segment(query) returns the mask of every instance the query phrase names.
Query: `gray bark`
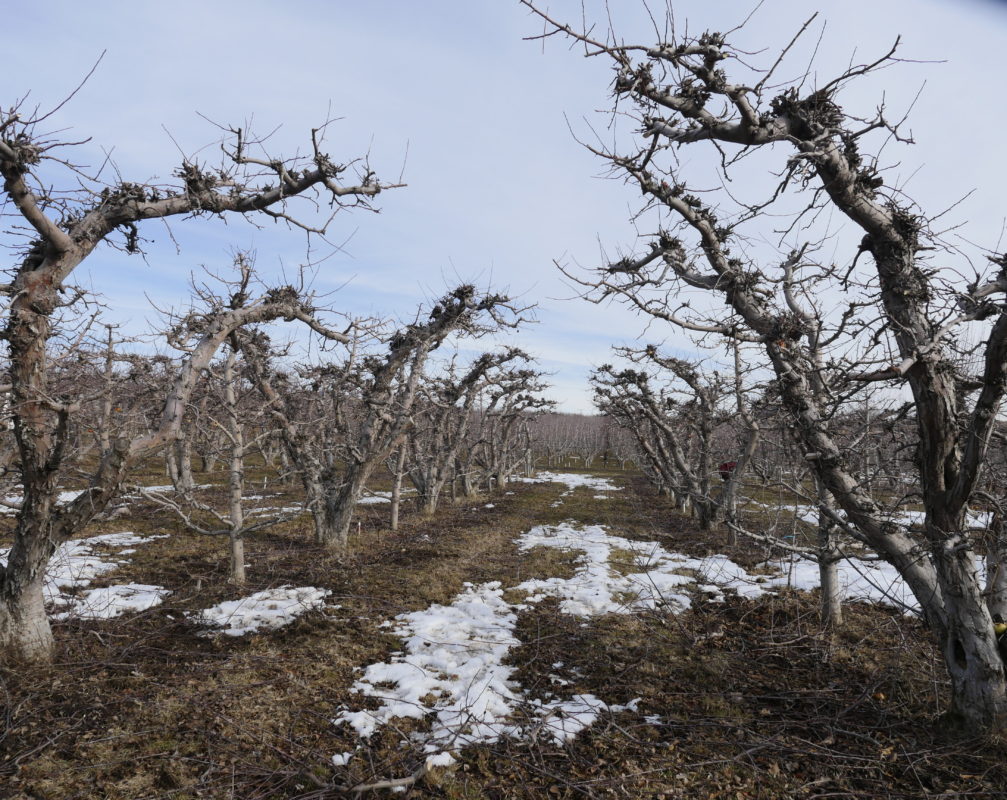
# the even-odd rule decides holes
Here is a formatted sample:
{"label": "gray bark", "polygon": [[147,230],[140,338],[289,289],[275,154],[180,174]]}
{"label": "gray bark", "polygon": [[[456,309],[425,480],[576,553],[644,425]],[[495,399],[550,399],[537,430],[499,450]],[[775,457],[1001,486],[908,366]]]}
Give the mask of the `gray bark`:
{"label": "gray bark", "polygon": [[391,496],[391,503],[390,526],[393,531],[398,530],[399,522],[402,484],[405,468],[406,447],[402,446],[397,454],[393,474],[393,484]]}
{"label": "gray bark", "polygon": [[820,480],[816,480],[816,484],[819,507],[817,554],[819,568],[821,597],[821,624],[825,631],[836,631],[843,625],[842,606],[842,589],[839,579],[838,565],[841,558],[837,539],[838,535],[833,517],[827,513],[827,509],[834,509],[835,505],[830,493]]}

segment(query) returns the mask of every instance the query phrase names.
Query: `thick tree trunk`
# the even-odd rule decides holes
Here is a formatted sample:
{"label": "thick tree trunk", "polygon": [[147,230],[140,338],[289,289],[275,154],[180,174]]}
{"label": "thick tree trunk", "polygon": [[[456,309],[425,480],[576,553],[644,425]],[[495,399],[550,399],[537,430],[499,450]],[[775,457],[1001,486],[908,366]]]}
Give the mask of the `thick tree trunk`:
{"label": "thick tree trunk", "polygon": [[471,471],[461,466],[458,471],[458,478],[461,484],[461,491],[463,496],[470,499],[477,496],[478,490],[473,480]]}
{"label": "thick tree trunk", "polygon": [[47,404],[39,399],[48,397],[46,344],[50,331],[49,314],[55,306],[52,288],[44,288],[33,298],[26,289],[12,301],[6,334],[10,351],[14,432],[18,445],[24,495],[7,564],[0,573],[0,652],[30,660],[49,660],[53,647],[53,639],[44,608],[43,585],[45,570],[56,546],[52,524],[53,506],[57,493],[57,468],[60,462],[67,429],[67,415],[54,415]]}
{"label": "thick tree trunk", "polygon": [[718,514],[718,509],[715,503],[708,499],[703,499],[695,502],[699,530],[709,531],[717,520]]}
{"label": "thick tree trunk", "polygon": [[23,579],[6,580],[0,589],[0,651],[17,659],[32,661],[46,661],[50,659],[54,645],[52,633],[45,611],[43,590],[44,578],[44,564],[32,578],[25,575]]}
{"label": "thick tree trunk", "polygon": [[349,531],[356,503],[350,484],[346,484],[339,490],[333,494],[326,497],[325,508],[325,526],[322,543],[327,549],[341,553],[345,553],[348,547],[348,541]]}
{"label": "thick tree trunk", "polygon": [[[349,532],[354,512],[362,490],[370,473],[370,467],[353,469],[341,485],[326,491],[323,506],[323,523],[319,542],[327,548],[339,553],[345,553],[347,549]],[[316,521],[316,534],[319,529]]]}
{"label": "thick tree trunk", "polygon": [[180,480],[178,464],[174,447],[169,446],[164,449],[165,463],[165,472],[170,481],[173,486],[178,487]]}
{"label": "thick tree trunk", "polygon": [[183,493],[192,491],[195,485],[191,467],[191,441],[185,437],[174,440],[165,450],[166,468],[168,476],[176,490]]}
{"label": "thick tree trunk", "polygon": [[933,550],[933,559],[943,588],[946,628],[941,645],[944,658],[951,679],[951,713],[966,729],[974,731],[1002,728],[1007,722],[1007,680],[990,612],[982,595],[973,552],[967,545],[964,535],[944,540],[945,533],[940,532],[942,544]]}
{"label": "thick tree trunk", "polygon": [[190,436],[185,436],[176,440],[175,445],[177,453],[178,477],[179,482],[176,488],[188,492],[193,490],[195,486],[191,463],[192,461],[192,444]]}
{"label": "thick tree trunk", "polygon": [[423,514],[432,515],[436,512],[439,500],[441,487],[438,483],[429,487],[427,492],[424,496],[422,502]]}
{"label": "thick tree trunk", "polygon": [[427,515],[432,515],[436,512],[441,491],[445,481],[445,475],[437,475],[436,468],[429,466],[412,469],[409,474],[411,482],[416,490],[420,512]]}

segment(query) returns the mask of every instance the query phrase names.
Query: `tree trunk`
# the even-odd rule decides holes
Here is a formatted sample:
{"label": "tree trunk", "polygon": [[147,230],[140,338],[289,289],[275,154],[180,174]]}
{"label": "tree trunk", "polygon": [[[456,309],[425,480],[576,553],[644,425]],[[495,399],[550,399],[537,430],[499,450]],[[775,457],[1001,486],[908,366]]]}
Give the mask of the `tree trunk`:
{"label": "tree trunk", "polygon": [[830,556],[826,558],[823,553],[819,561],[821,601],[821,623],[823,630],[830,632],[837,630],[843,625],[842,602],[842,588],[840,584],[838,566],[839,558]]}
{"label": "tree trunk", "polygon": [[45,569],[43,565],[31,579],[27,575],[22,579],[6,580],[0,591],[0,651],[19,659],[31,661],[47,661],[51,656],[54,645],[52,633],[45,611],[43,589]]}
{"label": "tree trunk", "polygon": [[428,465],[418,467],[409,472],[410,479],[417,492],[417,500],[419,509],[423,514],[431,515],[436,512],[441,490],[445,481],[445,476],[437,474],[436,467]]}
{"label": "tree trunk", "polygon": [[174,487],[178,487],[180,480],[178,466],[175,449],[170,445],[164,449],[165,463],[165,471],[167,476]]}
{"label": "tree trunk", "polygon": [[320,481],[302,474],[303,481],[307,497],[307,506],[312,516],[315,544],[324,545],[327,537],[328,522],[326,508],[325,488]]}
{"label": "tree trunk", "polygon": [[712,527],[717,518],[717,505],[708,499],[703,499],[695,501],[696,516],[697,516],[699,529],[703,531],[709,531]]}
{"label": "tree trunk", "polygon": [[[227,416],[227,428],[231,444],[229,479],[230,560],[231,572],[231,581],[237,586],[242,586],[246,581],[243,534],[244,522],[243,503],[245,443],[244,430],[239,417],[234,366],[238,355],[236,349],[232,345],[224,365],[225,401]],[[191,464],[191,453],[183,451],[183,464]],[[184,442],[192,441],[187,437]],[[191,481],[191,469],[189,475]]]}
{"label": "tree trunk", "polygon": [[244,543],[243,537],[232,531],[230,537],[230,572],[231,582],[238,586],[243,586],[246,582]]}
{"label": "tree trunk", "polygon": [[837,540],[835,523],[822,507],[831,509],[835,507],[833,497],[821,480],[816,477],[817,496],[820,507],[818,521],[818,560],[820,576],[821,598],[821,623],[823,630],[832,632],[839,629],[843,625],[842,608],[842,588],[839,581],[838,564],[841,558]]}
{"label": "tree trunk", "polygon": [[477,496],[478,491],[472,479],[472,475],[468,469],[460,468],[458,474],[458,478],[461,484],[461,492],[465,498],[473,498]]}
{"label": "tree trunk", "polygon": [[192,444],[190,436],[185,436],[176,440],[175,445],[177,452],[177,458],[179,485],[176,487],[183,491],[188,492],[193,490],[195,486],[191,465],[192,459]]}
{"label": "tree trunk", "polygon": [[[324,515],[320,541],[326,548],[342,554],[346,552],[348,545],[348,536],[353,515],[362,490],[370,473],[370,468],[358,469],[353,470],[339,487],[327,490],[322,506]],[[316,521],[316,534],[319,529]]]}
{"label": "tree trunk", "polygon": [[394,479],[391,496],[391,517],[390,526],[393,531],[398,530],[402,482],[404,471],[406,452],[406,447],[403,445],[399,451],[397,457],[394,475]]}
{"label": "tree trunk", "polygon": [[338,491],[326,497],[324,506],[325,510],[325,524],[322,543],[327,549],[340,553],[345,553],[348,547],[348,540],[349,530],[356,503],[356,498],[352,496],[351,484],[346,484]]}
{"label": "tree trunk", "polygon": [[988,527],[986,550],[986,584],[984,593],[987,599],[987,605],[994,621],[1002,623],[1007,621],[1007,532],[1004,528],[1004,518],[999,508],[995,513]]}
{"label": "tree trunk", "polygon": [[989,730],[1003,726],[1007,721],[1007,681],[990,612],[982,596],[972,550],[966,544],[964,535],[946,540],[945,533],[938,531],[940,546],[933,548],[933,557],[943,592],[946,621],[946,631],[941,644],[945,662],[951,679],[951,715],[969,731]]}
{"label": "tree trunk", "polygon": [[425,515],[433,515],[436,511],[438,504],[441,486],[438,483],[430,485],[422,500],[423,504],[422,508]]}

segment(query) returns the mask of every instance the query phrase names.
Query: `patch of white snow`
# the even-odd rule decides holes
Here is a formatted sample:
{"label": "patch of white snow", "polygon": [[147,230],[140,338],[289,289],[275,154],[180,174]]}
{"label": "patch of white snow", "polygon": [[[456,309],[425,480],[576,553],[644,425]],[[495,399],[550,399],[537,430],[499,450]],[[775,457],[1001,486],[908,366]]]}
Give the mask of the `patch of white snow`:
{"label": "patch of white snow", "polygon": [[265,590],[237,600],[223,602],[211,608],[191,614],[190,618],[200,624],[213,626],[213,630],[207,631],[203,635],[223,634],[236,637],[261,630],[273,630],[292,623],[296,618],[307,611],[321,607],[330,591],[312,587],[295,588],[284,586],[275,589]]}
{"label": "patch of white snow", "polygon": [[158,605],[171,593],[168,589],[158,586],[139,584],[125,584],[89,590],[80,595],[69,600],[65,610],[52,615],[54,619],[63,620],[71,618],[94,619],[110,619],[128,611],[143,611]]}

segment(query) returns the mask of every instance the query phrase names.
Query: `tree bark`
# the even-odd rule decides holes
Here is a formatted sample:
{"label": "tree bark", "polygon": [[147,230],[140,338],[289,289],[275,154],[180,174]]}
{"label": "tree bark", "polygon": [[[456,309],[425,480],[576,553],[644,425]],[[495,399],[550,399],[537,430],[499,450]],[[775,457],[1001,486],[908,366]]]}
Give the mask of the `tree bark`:
{"label": "tree bark", "polygon": [[821,623],[823,630],[829,632],[837,630],[843,625],[842,606],[842,589],[839,579],[838,565],[841,558],[837,540],[837,533],[834,521],[823,508],[834,508],[834,501],[824,484],[816,478],[817,495],[820,507],[818,525],[818,561],[820,577],[821,605]]}
{"label": "tree bark", "polygon": [[55,644],[45,611],[43,587],[44,583],[44,567],[33,576],[19,575],[18,581],[7,581],[0,596],[0,650],[30,661],[47,661]]}
{"label": "tree bark", "polygon": [[[237,586],[243,586],[246,581],[243,532],[244,524],[243,501],[244,477],[244,462],[246,451],[244,431],[239,415],[237,398],[235,364],[238,356],[233,338],[224,366],[223,376],[224,386],[224,400],[228,436],[230,442],[229,499],[229,525],[231,581]],[[185,462],[190,461],[189,454],[185,453]]]}
{"label": "tree bark", "polygon": [[391,498],[391,513],[390,526],[393,531],[398,530],[401,498],[402,481],[405,469],[405,461],[407,449],[404,443],[398,452],[395,464],[394,477]]}
{"label": "tree bark", "polygon": [[321,543],[328,549],[344,555],[347,551],[350,527],[357,503],[366,480],[366,475],[357,474],[349,477],[343,484],[334,491],[327,492],[324,505],[324,524]]}
{"label": "tree bark", "polygon": [[998,507],[988,528],[986,550],[986,566],[987,570],[985,592],[988,607],[995,622],[1007,623],[1007,531],[1005,531],[1005,522],[1002,512]]}

